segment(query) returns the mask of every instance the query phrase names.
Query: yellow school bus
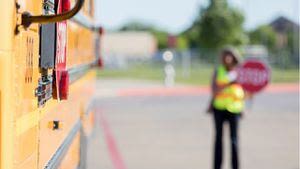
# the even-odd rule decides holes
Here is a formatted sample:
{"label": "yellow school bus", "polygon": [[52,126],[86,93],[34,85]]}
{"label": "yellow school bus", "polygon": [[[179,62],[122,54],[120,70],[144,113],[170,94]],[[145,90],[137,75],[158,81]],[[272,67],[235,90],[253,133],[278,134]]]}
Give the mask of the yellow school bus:
{"label": "yellow school bus", "polygon": [[94,24],[94,0],[0,0],[0,19],[1,23],[0,30],[0,146],[0,169],[25,169],[58,168],[64,169],[85,168],[86,144],[94,126],[93,107],[93,99],[96,64],[99,58],[95,54],[95,39],[99,38],[98,28]]}

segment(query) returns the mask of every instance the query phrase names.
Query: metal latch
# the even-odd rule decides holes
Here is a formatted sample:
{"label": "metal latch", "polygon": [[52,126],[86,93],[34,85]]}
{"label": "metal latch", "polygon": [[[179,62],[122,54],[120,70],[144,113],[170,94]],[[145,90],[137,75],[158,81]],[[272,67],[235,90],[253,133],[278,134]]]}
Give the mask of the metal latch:
{"label": "metal latch", "polygon": [[52,98],[52,76],[46,76],[39,79],[38,86],[35,91],[35,95],[38,99],[38,107],[44,106],[47,101]]}

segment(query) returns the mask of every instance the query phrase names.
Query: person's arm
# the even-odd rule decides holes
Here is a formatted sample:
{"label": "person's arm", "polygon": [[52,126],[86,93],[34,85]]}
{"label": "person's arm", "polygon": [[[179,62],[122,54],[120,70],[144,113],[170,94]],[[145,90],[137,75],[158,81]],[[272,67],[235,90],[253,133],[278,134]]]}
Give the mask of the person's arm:
{"label": "person's arm", "polygon": [[211,82],[211,89],[212,95],[215,95],[216,92],[218,87],[216,81],[216,79],[217,73],[216,68],[213,73],[213,74]]}
{"label": "person's arm", "polygon": [[228,76],[229,80],[229,83],[227,84],[222,85],[218,85],[216,82],[216,74],[215,72],[213,83],[213,85],[212,85],[214,89],[213,92],[214,95],[218,94],[221,91],[225,88],[228,87],[233,84],[237,83],[237,72],[233,70],[234,71],[229,72]]}
{"label": "person's arm", "polygon": [[216,81],[217,79],[217,69],[215,69],[215,70],[212,77],[211,90],[213,98],[221,91],[225,88],[231,84],[222,85],[218,85]]}
{"label": "person's arm", "polygon": [[213,102],[216,90],[216,69],[215,69],[212,76],[211,81],[210,90],[211,88],[211,94],[212,92],[211,97],[211,99],[210,99],[208,107],[206,111],[208,113],[212,113],[213,111]]}

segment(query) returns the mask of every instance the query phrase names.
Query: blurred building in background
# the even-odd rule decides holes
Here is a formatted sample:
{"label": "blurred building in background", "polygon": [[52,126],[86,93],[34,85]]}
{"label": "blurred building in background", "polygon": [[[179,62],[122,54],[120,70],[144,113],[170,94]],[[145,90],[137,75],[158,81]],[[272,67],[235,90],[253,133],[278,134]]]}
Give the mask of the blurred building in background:
{"label": "blurred building in background", "polygon": [[288,45],[288,40],[289,32],[294,32],[296,36],[297,32],[299,35],[299,25],[290,20],[285,17],[281,16],[276,19],[269,24],[273,29],[276,32],[277,36],[277,47],[282,48],[283,48]]}
{"label": "blurred building in background", "polygon": [[271,51],[274,53],[272,53],[275,64],[283,68],[287,68],[295,66],[298,67],[299,59],[299,25],[296,23],[285,17],[282,16],[277,18],[268,25],[272,28],[276,35],[276,39],[275,48],[277,50]]}
{"label": "blurred building in background", "polygon": [[115,32],[107,33],[103,36],[102,45],[103,52],[103,56],[106,66],[111,67],[123,67],[127,65],[127,61],[141,61],[150,59],[157,51],[157,41],[155,37],[151,33],[147,32],[139,31],[124,31],[120,32]]}

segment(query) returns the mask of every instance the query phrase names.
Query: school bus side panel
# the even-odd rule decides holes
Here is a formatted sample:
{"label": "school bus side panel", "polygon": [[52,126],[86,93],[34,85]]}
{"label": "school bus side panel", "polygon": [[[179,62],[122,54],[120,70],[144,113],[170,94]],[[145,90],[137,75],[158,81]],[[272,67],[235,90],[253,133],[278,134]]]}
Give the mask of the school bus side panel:
{"label": "school bus side panel", "polygon": [[[92,116],[83,119],[82,115],[87,111],[92,111],[88,108],[91,101],[94,89],[93,80],[95,77],[95,72],[90,67],[83,72],[84,74],[70,85],[70,98],[66,101],[60,101],[52,99],[46,103],[45,107],[38,108],[35,90],[41,77],[39,66],[39,51],[40,29],[39,24],[33,24],[26,29],[22,26],[16,26],[20,21],[21,13],[27,11],[34,15],[38,15],[42,14],[42,0],[0,0],[1,21],[0,34],[1,39],[0,44],[0,147],[0,169],[29,169],[44,168],[59,151],[62,145],[69,136],[73,134],[70,144],[60,163],[60,168],[72,168],[78,165],[79,161],[80,137],[79,129],[74,135],[73,130],[82,119],[84,124],[91,131]],[[68,32],[69,34],[67,51],[68,69],[77,69],[84,65],[88,65],[93,62],[95,58],[94,54],[93,33],[90,29],[85,28],[68,20],[69,25]],[[52,125],[54,121],[61,124],[58,129],[54,129]],[[91,7],[87,8],[84,14],[90,14]],[[21,7],[17,10],[16,7],[16,2]]]}
{"label": "school bus side panel", "polygon": [[12,94],[12,79],[13,79],[11,75],[12,71],[12,62],[14,54],[13,50],[14,32],[14,27],[16,20],[11,18],[15,18],[15,5],[14,1],[0,1],[0,9],[1,13],[0,18],[1,23],[0,30],[1,41],[0,42],[0,102],[1,100],[0,107],[0,167],[2,169],[6,168],[8,169],[12,168],[13,154],[13,122],[12,124],[13,118],[14,110],[12,106],[11,106],[13,101]]}
{"label": "school bus side panel", "polygon": [[[70,74],[70,87],[68,100],[63,101],[51,100],[46,105],[41,111],[40,132],[39,137],[40,141],[39,152],[39,168],[43,167],[49,163],[50,158],[56,155],[62,154],[62,160],[59,165],[59,168],[73,168],[79,164],[80,158],[80,135],[83,133],[78,133],[74,136],[74,130],[78,129],[76,125],[79,121],[82,125],[82,116],[89,108],[94,93],[95,71],[91,69],[91,63],[95,60],[94,49],[94,34],[92,30],[84,27],[76,22],[68,21],[67,48],[67,68]],[[61,129],[55,130],[51,129],[51,125],[49,126],[53,121],[59,121],[62,125]],[[56,151],[63,146],[67,146],[68,147],[66,152]],[[70,142],[68,141],[69,137],[73,138]],[[89,124],[91,129],[92,128],[91,124]]]}
{"label": "school bus side panel", "polygon": [[[13,71],[12,73],[14,78],[12,84],[14,84],[13,93],[14,97],[13,106],[15,110],[14,115],[14,144],[13,167],[17,169],[21,168],[24,169],[31,169],[37,168],[38,152],[38,123],[40,116],[39,110],[37,104],[37,99],[35,96],[35,90],[38,85],[38,81],[40,77],[39,70],[39,24],[33,24],[26,28],[22,26],[17,26],[18,22],[15,26],[14,46],[15,55],[13,61]],[[20,16],[24,11],[27,11],[34,15],[41,14],[42,6],[42,0],[18,0],[17,3],[19,4],[20,8],[16,10],[18,20]]]}

